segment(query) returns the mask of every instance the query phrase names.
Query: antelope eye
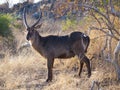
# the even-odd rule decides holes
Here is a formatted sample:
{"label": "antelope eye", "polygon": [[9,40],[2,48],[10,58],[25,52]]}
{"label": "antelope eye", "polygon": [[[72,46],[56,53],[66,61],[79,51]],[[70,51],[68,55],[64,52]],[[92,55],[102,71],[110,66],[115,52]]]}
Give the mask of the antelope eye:
{"label": "antelope eye", "polygon": [[27,27],[27,31],[31,30],[29,29],[31,28]]}

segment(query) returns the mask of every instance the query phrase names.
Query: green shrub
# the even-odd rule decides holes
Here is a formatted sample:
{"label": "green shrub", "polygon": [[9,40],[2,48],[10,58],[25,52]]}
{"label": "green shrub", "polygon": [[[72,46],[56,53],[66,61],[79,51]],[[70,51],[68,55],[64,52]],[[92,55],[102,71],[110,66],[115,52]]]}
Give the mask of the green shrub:
{"label": "green shrub", "polygon": [[13,19],[11,15],[9,14],[0,14],[0,36],[5,37],[6,37],[12,36],[12,33],[9,27],[10,27],[11,23],[12,21],[13,23]]}
{"label": "green shrub", "polygon": [[14,26],[15,21],[15,17],[14,19],[13,16],[10,14],[0,14],[0,36],[2,37],[2,41],[1,39],[2,43],[1,41],[2,49],[6,51],[7,50],[9,50],[11,54],[15,53],[16,51],[16,41],[14,37],[12,31],[14,30],[12,30]]}
{"label": "green shrub", "polygon": [[75,19],[71,19],[67,18],[66,21],[62,22],[62,30],[68,30],[70,27],[70,29],[74,29],[77,24],[77,21]]}

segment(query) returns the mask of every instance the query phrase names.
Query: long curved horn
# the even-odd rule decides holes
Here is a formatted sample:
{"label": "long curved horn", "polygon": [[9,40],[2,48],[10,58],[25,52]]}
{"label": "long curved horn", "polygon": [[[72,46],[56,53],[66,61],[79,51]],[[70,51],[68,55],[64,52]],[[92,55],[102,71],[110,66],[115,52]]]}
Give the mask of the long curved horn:
{"label": "long curved horn", "polygon": [[23,22],[26,28],[28,28],[29,27],[26,20],[26,9],[24,7],[23,14]]}
{"label": "long curved horn", "polygon": [[36,23],[33,24],[32,27],[35,27],[39,22],[42,17],[42,11],[39,16],[39,18],[36,22]]}

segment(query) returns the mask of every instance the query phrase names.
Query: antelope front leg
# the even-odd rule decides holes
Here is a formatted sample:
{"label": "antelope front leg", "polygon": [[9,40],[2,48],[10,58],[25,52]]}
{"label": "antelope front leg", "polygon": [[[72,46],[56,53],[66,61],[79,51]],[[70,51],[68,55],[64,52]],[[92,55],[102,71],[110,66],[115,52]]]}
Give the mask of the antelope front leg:
{"label": "antelope front leg", "polygon": [[48,73],[48,80],[47,78],[46,82],[52,81],[52,76],[53,78],[52,71],[54,60],[55,59],[47,59],[47,63]]}

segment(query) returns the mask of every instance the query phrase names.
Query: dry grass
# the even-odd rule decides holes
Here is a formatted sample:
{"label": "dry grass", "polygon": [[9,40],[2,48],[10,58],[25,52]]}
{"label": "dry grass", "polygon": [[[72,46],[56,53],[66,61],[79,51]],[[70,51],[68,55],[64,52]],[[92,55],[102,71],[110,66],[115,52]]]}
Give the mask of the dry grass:
{"label": "dry grass", "polygon": [[77,57],[69,59],[58,61],[60,60],[55,60],[55,62],[53,72],[54,77],[52,82],[50,83],[46,83],[45,81],[47,77],[47,73],[46,60],[35,53],[31,53],[30,55],[25,56],[21,54],[19,56],[15,56],[13,57],[8,55],[3,59],[5,60],[1,60],[0,65],[0,89],[11,90],[28,90],[26,89],[35,90],[66,90],[64,89],[71,90],[90,90],[91,85],[92,87],[92,82],[95,81],[96,81],[100,84],[100,88],[103,90],[118,90],[120,85],[119,84],[116,80],[115,77],[116,77],[114,68],[113,67],[111,64],[101,60],[92,60],[92,76],[89,78],[87,78],[87,72],[86,67],[84,67],[83,72],[81,78],[77,77],[76,76],[78,72],[79,64],[79,60],[78,62]]}

